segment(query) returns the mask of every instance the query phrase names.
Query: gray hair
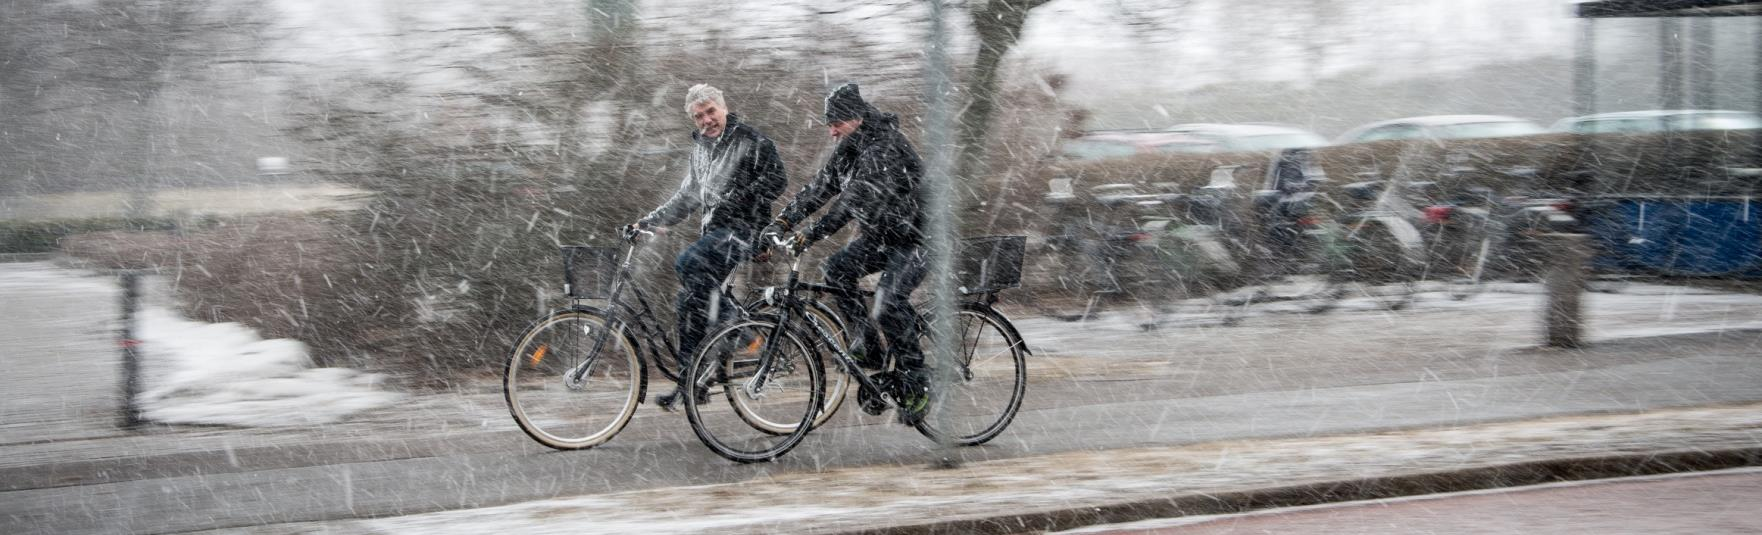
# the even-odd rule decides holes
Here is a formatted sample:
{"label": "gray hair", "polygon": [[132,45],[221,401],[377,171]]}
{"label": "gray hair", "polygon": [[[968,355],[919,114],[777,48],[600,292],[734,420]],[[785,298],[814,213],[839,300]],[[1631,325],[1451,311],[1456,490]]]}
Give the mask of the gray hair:
{"label": "gray hair", "polygon": [[721,108],[726,109],[726,105],[722,91],[713,86],[706,84],[698,84],[691,87],[687,92],[685,110],[688,114],[692,112],[692,108],[700,103],[709,102],[713,102]]}

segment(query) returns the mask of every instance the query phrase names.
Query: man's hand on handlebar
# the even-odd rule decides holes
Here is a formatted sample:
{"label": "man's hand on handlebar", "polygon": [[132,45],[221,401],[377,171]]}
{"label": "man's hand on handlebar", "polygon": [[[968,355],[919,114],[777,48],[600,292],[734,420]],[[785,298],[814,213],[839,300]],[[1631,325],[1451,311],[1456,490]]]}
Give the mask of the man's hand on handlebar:
{"label": "man's hand on handlebar", "polygon": [[768,230],[760,236],[759,252],[755,258],[762,262],[767,261],[774,247],[782,247],[789,255],[799,255],[806,247],[805,235],[798,233],[785,235],[781,233]]}
{"label": "man's hand on handlebar", "polygon": [[659,230],[658,228],[639,221],[639,222],[626,225],[622,227],[620,232],[623,239],[630,243],[636,243],[645,239],[656,235]]}

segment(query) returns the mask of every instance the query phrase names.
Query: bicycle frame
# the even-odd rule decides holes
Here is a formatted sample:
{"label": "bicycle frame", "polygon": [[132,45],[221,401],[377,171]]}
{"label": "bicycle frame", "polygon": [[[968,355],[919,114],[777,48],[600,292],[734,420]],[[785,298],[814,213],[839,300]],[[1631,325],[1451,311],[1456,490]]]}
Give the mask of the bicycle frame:
{"label": "bicycle frame", "polygon": [[[612,321],[605,333],[596,338],[590,352],[591,356],[569,372],[567,382],[577,385],[594,363],[607,336],[611,332],[628,331],[634,334],[630,338],[639,342],[649,361],[658,365],[665,359],[675,358],[677,351],[676,342],[665,329],[654,320],[656,316],[646,292],[639,286],[630,284],[634,255],[638,244],[632,243],[626,249],[605,299]],[[734,309],[743,309],[740,302],[725,282],[720,288],[720,298]],[[580,306],[587,298],[571,298],[571,307]],[[651,237],[655,234],[647,231],[638,231]],[[627,293],[634,301],[625,299]],[[679,375],[683,379],[683,369]]]}
{"label": "bicycle frame", "polygon": [[[797,295],[798,291],[852,298],[873,297],[873,292],[859,290],[854,292],[821,284],[800,282],[800,253],[795,251],[785,284],[780,287],[768,287],[762,290],[762,301],[778,304],[781,310],[773,331],[766,339],[759,367],[754,374],[742,387],[750,395],[762,389],[771,366],[770,355],[780,333],[785,329],[793,315],[798,314],[813,328],[813,333],[824,346],[832,348],[842,372],[856,380],[862,389],[879,393],[883,391],[877,383],[864,373],[851,354],[840,344],[829,326],[813,315],[805,313],[805,299]],[[978,302],[990,305],[997,301],[996,292],[982,292]],[[889,396],[878,397],[890,407],[895,404]],[[782,241],[773,237],[774,244],[780,246],[786,245]],[[970,372],[966,370],[961,370],[962,375]]]}

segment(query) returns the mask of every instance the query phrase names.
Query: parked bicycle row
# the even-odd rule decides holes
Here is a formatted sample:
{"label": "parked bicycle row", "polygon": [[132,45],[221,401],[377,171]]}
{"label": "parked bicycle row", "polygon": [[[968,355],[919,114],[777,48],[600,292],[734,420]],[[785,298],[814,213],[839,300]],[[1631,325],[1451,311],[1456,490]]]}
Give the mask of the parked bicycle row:
{"label": "parked bicycle row", "polygon": [[[1364,172],[1345,185],[1333,185],[1305,148],[1279,152],[1260,177],[1237,165],[1215,166],[1208,181],[1190,191],[1173,191],[1172,183],[1094,185],[1081,192],[1069,182],[1054,181],[1046,200],[1055,221],[1041,246],[1038,285],[1050,291],[1036,292],[1035,301],[1064,319],[1085,319],[1111,303],[1126,301],[1156,310],[1197,302],[1232,322],[1250,304],[1285,301],[1308,313],[1327,311],[1343,298],[1367,298],[1390,310],[1408,305],[1417,291],[1441,286],[1458,300],[1479,292],[1492,280],[1532,278],[1547,253],[1537,235],[1574,229],[1575,223],[1562,200],[1498,194],[1485,187],[1465,186],[1464,176],[1439,176],[1426,180]],[[1514,180],[1530,180],[1536,171],[1525,168],[1488,170],[1458,165],[1447,174],[1497,173]]]}

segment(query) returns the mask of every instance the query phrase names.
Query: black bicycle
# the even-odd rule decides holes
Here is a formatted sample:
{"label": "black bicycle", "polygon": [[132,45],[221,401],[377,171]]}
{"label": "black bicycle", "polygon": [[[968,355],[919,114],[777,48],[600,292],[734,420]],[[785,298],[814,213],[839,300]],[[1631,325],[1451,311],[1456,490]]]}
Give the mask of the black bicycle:
{"label": "black bicycle", "polygon": [[[793,259],[785,285],[761,290],[763,312],[726,324],[707,337],[686,372],[686,382],[696,394],[686,398],[686,412],[694,432],[714,453],[738,462],[772,461],[792,449],[818,423],[823,423],[837,408],[827,409],[826,369],[816,348],[829,349],[837,377],[857,383],[859,402],[865,412],[877,415],[896,405],[895,362],[883,362],[872,371],[864,369],[844,348],[842,324],[816,297],[847,295],[837,288],[799,281],[801,251],[789,251]],[[914,426],[924,436],[960,445],[981,445],[1002,433],[1018,412],[1025,392],[1027,348],[1016,328],[994,307],[997,292],[1018,286],[1024,241],[1020,235],[969,239],[963,246],[956,274],[964,300],[956,310],[952,344],[938,345],[927,327],[935,322],[921,314],[931,365],[944,363],[927,417]],[[732,401],[727,408],[707,401],[719,390]],[[951,350],[950,358],[937,358],[938,347]]]}
{"label": "black bicycle", "polygon": [[[543,445],[562,450],[586,449],[607,442],[626,426],[645,397],[651,365],[671,383],[679,380],[671,329],[659,324],[647,294],[638,286],[629,284],[632,261],[639,239],[632,239],[622,252],[611,247],[563,246],[564,292],[571,303],[537,321],[518,338],[504,368],[504,396],[514,420],[525,433]],[[720,310],[737,314],[743,310],[729,286],[722,285]],[[588,305],[589,301],[604,299],[605,308]],[[651,231],[638,231],[636,238],[655,236]]]}

